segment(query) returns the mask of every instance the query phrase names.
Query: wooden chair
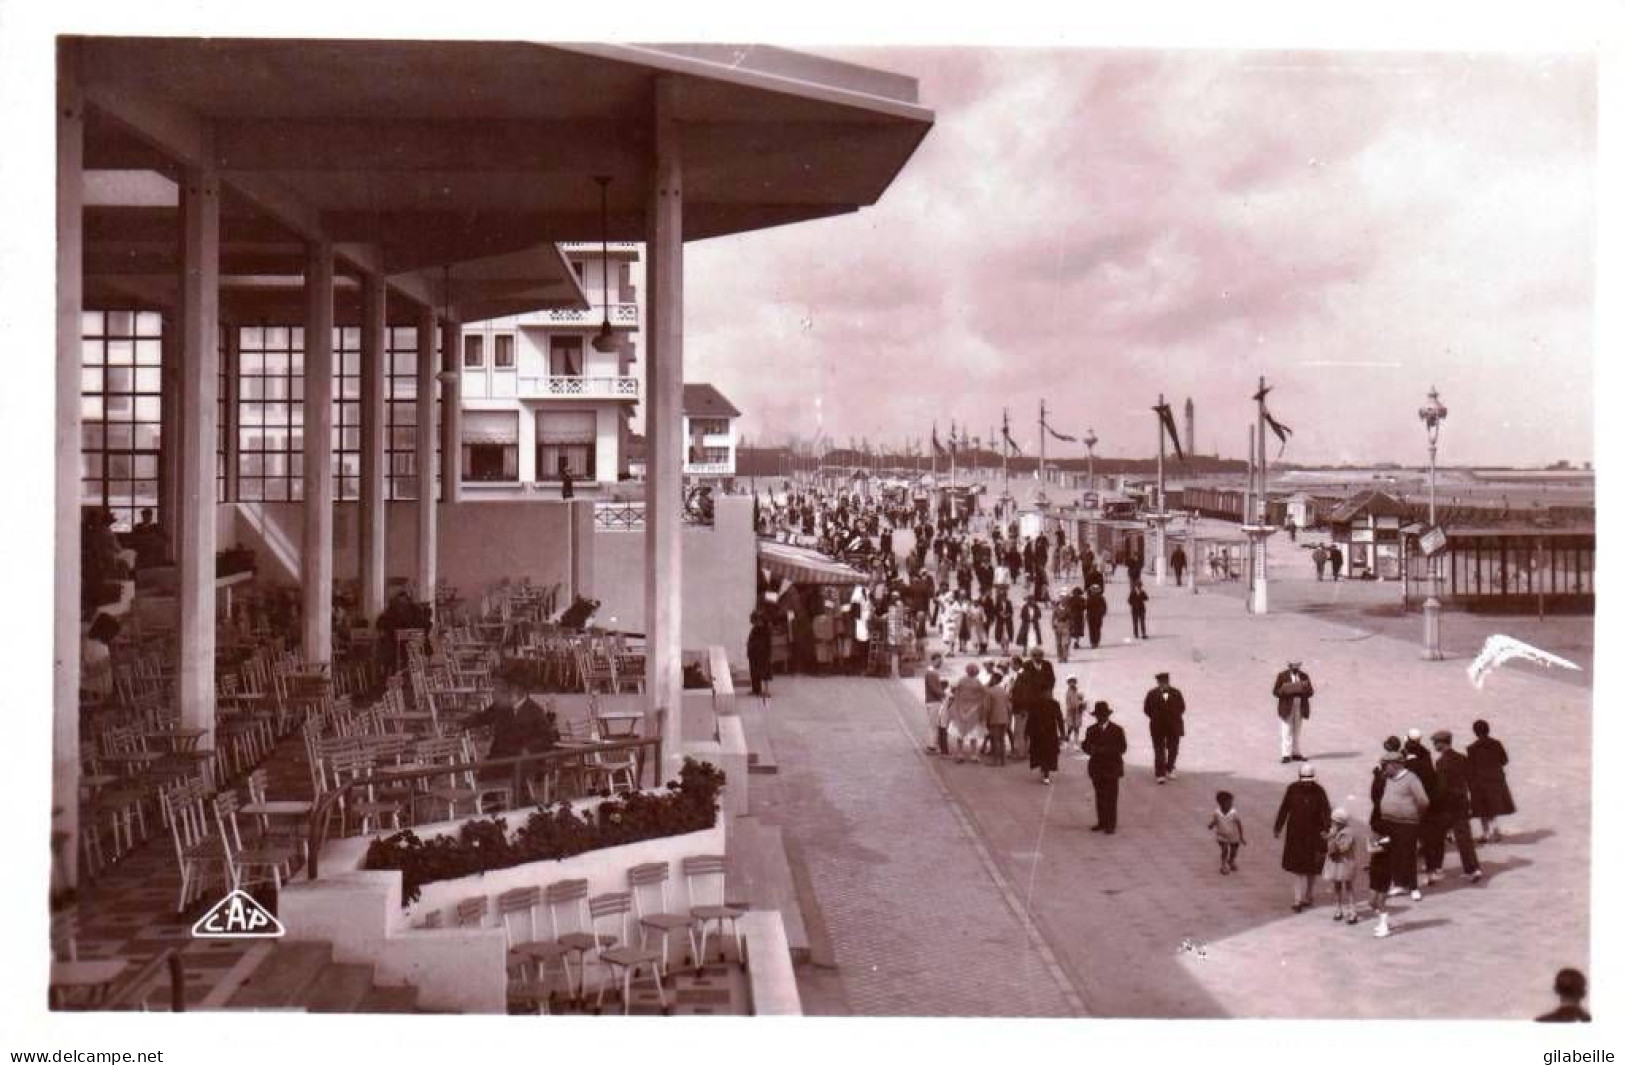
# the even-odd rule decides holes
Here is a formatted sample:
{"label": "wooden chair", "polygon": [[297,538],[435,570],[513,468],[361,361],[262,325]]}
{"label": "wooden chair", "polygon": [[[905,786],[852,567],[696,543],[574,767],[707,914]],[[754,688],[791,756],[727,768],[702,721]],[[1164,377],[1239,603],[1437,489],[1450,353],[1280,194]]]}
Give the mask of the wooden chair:
{"label": "wooden chair", "polygon": [[203,897],[203,887],[217,880],[223,884],[230,883],[225,847],[215,833],[216,823],[205,812],[206,789],[199,778],[174,785],[160,792],[160,800],[168,823],[181,877],[180,893],[176,913],[181,914],[195,901]]}
{"label": "wooden chair", "polygon": [[[745,912],[743,908],[727,905],[725,857],[721,855],[701,855],[683,858],[682,867],[690,907],[689,912],[699,932],[695,956],[696,968],[703,971],[707,954],[708,934],[713,923],[720,941],[726,926],[732,933],[736,956],[743,965],[744,956],[737,921]],[[702,902],[701,899],[714,899],[714,902]]]}
{"label": "wooden chair", "polygon": [[235,791],[225,790],[215,795],[213,803],[232,889],[240,889],[246,884],[262,883],[269,879],[278,893],[285,876],[291,877],[293,860],[298,853],[298,846],[288,842],[252,836],[245,846],[236,816],[241,804]]}
{"label": "wooden chair", "polygon": [[[633,979],[641,969],[652,973],[664,1014],[670,1012],[663,984],[660,952],[631,944],[630,924],[633,914],[632,895],[627,892],[613,892],[590,897],[587,903],[593,926],[595,940],[594,951],[609,971],[609,978],[600,984],[594,1012],[601,1012],[604,994],[611,982],[617,982],[623,1002],[623,1012],[630,1014],[630,997]],[[622,945],[610,945],[618,941]]]}
{"label": "wooden chair", "polygon": [[670,871],[669,862],[650,862],[633,866],[628,872],[628,882],[642,938],[645,942],[650,934],[660,935],[661,944],[660,951],[662,969],[669,973],[671,969],[669,945],[671,934],[681,932],[688,936],[690,949],[698,964],[698,948],[694,938],[695,918],[690,914],[672,912],[668,894]]}
{"label": "wooden chair", "polygon": [[549,963],[562,963],[568,952],[558,942],[542,936],[543,897],[541,889],[534,885],[505,891],[497,897],[497,909],[507,941],[508,987],[509,1008],[534,1008],[541,1012],[549,1012],[551,995],[548,988]]}

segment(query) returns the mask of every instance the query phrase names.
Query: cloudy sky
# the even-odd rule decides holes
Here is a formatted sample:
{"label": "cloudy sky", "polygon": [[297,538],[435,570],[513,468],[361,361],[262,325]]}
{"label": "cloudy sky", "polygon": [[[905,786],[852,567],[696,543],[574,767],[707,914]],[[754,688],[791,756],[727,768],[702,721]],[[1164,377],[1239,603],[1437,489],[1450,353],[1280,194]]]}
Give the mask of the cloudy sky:
{"label": "cloudy sky", "polygon": [[744,431],[757,440],[825,434],[902,441],[958,421],[984,437],[1008,405],[1020,444],[1034,445],[1040,397],[1065,433],[1094,427],[1105,456],[1155,453],[1154,397],[1196,400],[1199,450],[1240,457],[1258,375],[1273,383],[1272,413],[1296,431],[1286,458],[1306,462],[1425,461],[1425,441],[1415,411],[1435,384],[1450,412],[1441,444],[1441,463],[1538,463],[1592,459],[1592,321],[1595,224],[1596,74],[1592,61],[1573,57],[1092,50],[847,48],[822,53],[915,76],[938,124],[879,204],[852,216],[690,245],[686,266],[688,379],[714,381],[746,413]]}

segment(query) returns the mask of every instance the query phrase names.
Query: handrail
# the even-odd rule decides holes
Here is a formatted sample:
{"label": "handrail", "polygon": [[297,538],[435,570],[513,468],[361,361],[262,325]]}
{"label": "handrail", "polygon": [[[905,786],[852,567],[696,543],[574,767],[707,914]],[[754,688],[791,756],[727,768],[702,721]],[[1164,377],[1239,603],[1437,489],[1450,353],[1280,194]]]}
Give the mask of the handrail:
{"label": "handrail", "polygon": [[102,1008],[108,1010],[145,1009],[149,993],[163,970],[168,970],[170,1011],[185,1012],[185,976],[182,958],[177,948],[167,948],[149,960],[124,981],[121,987]]}
{"label": "handrail", "polygon": [[[389,783],[394,784],[419,779],[478,772],[489,769],[512,768],[511,791],[516,800],[520,794],[525,766],[535,764],[580,762],[588,756],[623,750],[639,750],[637,781],[641,788],[648,756],[642,752],[654,748],[654,779],[658,784],[663,751],[662,737],[617,740],[481,761],[456,763],[389,772]],[[378,783],[378,780],[351,780],[318,796],[310,814],[306,835],[307,879],[313,881],[319,877],[319,855],[327,837],[327,828],[333,807],[356,786]]]}

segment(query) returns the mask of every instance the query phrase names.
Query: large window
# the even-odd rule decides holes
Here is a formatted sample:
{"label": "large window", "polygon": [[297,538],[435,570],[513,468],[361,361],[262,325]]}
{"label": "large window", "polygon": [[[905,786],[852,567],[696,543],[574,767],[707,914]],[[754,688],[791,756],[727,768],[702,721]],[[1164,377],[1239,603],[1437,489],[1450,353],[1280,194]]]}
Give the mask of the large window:
{"label": "large window", "polygon": [[463,338],[463,365],[465,369],[483,369],[485,364],[484,355],[484,338],[481,333],[466,334]]}
{"label": "large window", "polygon": [[[161,405],[161,316],[157,312],[89,311],[82,316],[81,412],[82,418],[81,493],[82,502],[110,508],[120,529],[133,525],[141,508],[157,508]],[[160,521],[172,520],[172,516],[162,515]]]}
{"label": "large window", "polygon": [[549,373],[553,376],[581,376],[584,368],[583,345],[582,337],[576,336],[552,336],[550,340],[549,363]]}
{"label": "large window", "polygon": [[[303,327],[243,327],[240,332],[239,467],[239,499],[247,501],[301,500],[303,483],[301,466],[304,431],[303,388]],[[335,369],[341,368],[335,355]]]}
{"label": "large window", "polygon": [[461,432],[462,476],[466,481],[518,481],[518,411],[463,411]]}
{"label": "large window", "polygon": [[333,362],[332,447],[334,463],[334,499],[344,500],[360,499],[362,382],[361,373],[361,331],[359,327],[339,327],[333,331]]}
{"label": "large window", "polygon": [[536,480],[541,481],[562,480],[562,470],[566,467],[574,478],[596,480],[596,459],[597,417],[594,411],[544,411],[536,412]]}
{"label": "large window", "polygon": [[493,366],[499,370],[515,368],[515,338],[513,334],[495,334],[493,338]]}
{"label": "large window", "polygon": [[[386,381],[387,425],[386,436],[386,498],[401,500],[417,498],[416,441],[417,395],[417,329],[413,327],[390,327],[386,341],[387,376]],[[501,348],[499,344],[498,348],[499,366]]]}

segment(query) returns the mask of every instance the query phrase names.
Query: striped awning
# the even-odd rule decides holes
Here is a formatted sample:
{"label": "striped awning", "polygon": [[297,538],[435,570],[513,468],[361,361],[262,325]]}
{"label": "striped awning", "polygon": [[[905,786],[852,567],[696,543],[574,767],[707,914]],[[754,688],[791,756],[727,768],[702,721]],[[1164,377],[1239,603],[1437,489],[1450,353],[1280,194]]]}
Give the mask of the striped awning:
{"label": "striped awning", "polygon": [[770,541],[759,541],[758,554],[761,566],[776,578],[787,579],[798,585],[824,585],[847,586],[869,583],[869,579],[865,574],[816,550]]}

